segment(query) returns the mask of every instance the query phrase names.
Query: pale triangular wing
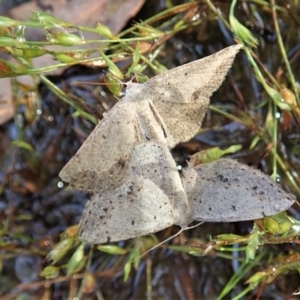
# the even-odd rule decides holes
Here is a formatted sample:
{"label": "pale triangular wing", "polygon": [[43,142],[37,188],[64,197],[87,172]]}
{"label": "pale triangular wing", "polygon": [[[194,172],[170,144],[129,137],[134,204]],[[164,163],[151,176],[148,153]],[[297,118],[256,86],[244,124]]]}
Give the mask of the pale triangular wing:
{"label": "pale triangular wing", "polygon": [[184,228],[193,220],[190,217],[190,210],[186,194],[183,188],[181,179],[175,162],[167,146],[163,144],[150,141],[149,142],[141,143],[135,146],[132,153],[132,162],[130,167],[129,167],[131,174],[141,176],[142,178],[151,180],[161,190],[166,194],[173,208],[174,218],[174,224],[178,225]]}
{"label": "pale triangular wing", "polygon": [[151,98],[157,110],[167,126],[168,138],[168,145],[172,148],[180,142],[186,141],[192,138],[198,131],[201,126],[204,117],[209,104],[212,93],[217,90],[224,80],[229,69],[236,55],[242,47],[241,45],[234,45],[205,58],[181,66],[161,74],[150,79],[145,85],[151,92]]}
{"label": "pale triangular wing", "polygon": [[198,221],[217,222],[229,222],[251,220],[257,219],[276,214],[286,210],[295,202],[295,197],[287,193],[275,182],[265,174],[231,159],[220,159],[214,162],[205,163],[194,168],[189,168],[185,171],[184,180],[184,186],[192,211],[193,219]]}
{"label": "pale triangular wing", "polygon": [[161,144],[148,141],[150,142],[136,144],[132,150],[132,154],[125,182],[116,189],[99,194],[94,195],[87,205],[84,212],[80,225],[79,236],[83,241],[91,243],[99,243],[122,240],[140,236],[155,232],[176,224],[186,227],[191,220],[190,215],[187,198],[182,186],[181,180],[174,161],[167,147]]}
{"label": "pale triangular wing", "polygon": [[164,194],[162,190],[151,181],[137,176],[134,176],[113,191],[108,191],[102,194],[97,194],[93,196],[86,206],[83,217],[80,223],[79,238],[85,242],[95,244],[124,240],[149,234],[162,230],[174,224],[173,208],[168,197]]}
{"label": "pale triangular wing", "polygon": [[90,135],[78,151],[64,167],[59,175],[62,180],[69,183],[71,187],[87,192],[98,192],[113,189],[121,184],[127,171],[133,145],[136,143],[140,133],[138,124],[132,116],[132,107],[123,103],[118,103],[106,116]]}

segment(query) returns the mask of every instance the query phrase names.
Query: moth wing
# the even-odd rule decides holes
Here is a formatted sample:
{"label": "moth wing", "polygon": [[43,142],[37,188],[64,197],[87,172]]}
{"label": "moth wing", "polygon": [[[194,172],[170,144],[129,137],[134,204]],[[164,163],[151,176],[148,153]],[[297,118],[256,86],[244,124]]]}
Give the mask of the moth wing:
{"label": "moth wing", "polygon": [[130,158],[132,149],[135,143],[142,139],[139,125],[137,120],[134,116],[134,111],[135,107],[129,102],[123,101],[116,104],[96,127],[78,151],[64,167],[59,174],[61,179],[69,183],[71,187],[86,192],[91,192],[98,193],[102,191],[113,189],[117,187],[124,181],[124,177],[127,173]]}
{"label": "moth wing", "polygon": [[151,141],[140,143],[134,146],[132,150],[132,154],[129,171],[131,175],[136,175],[152,181],[170,197],[173,198],[175,194],[179,191],[184,192],[180,176],[178,172],[176,164],[167,146],[162,144]]}
{"label": "moth wing", "polygon": [[156,185],[151,180],[142,178],[137,176],[134,176],[113,191],[107,191],[102,194],[95,194],[87,204],[80,224],[79,233],[79,238],[85,242],[95,244],[124,240],[153,233],[164,229],[174,224],[173,208],[167,195]]}
{"label": "moth wing", "polygon": [[167,196],[173,208],[174,221],[176,225],[183,227],[187,227],[192,220],[190,217],[190,210],[186,193],[183,188],[182,182],[175,162],[167,146],[163,144],[151,141],[140,143],[135,146],[132,153],[132,159],[129,171],[131,174],[139,176],[145,179],[150,180]]}
{"label": "moth wing", "polygon": [[169,147],[173,147],[180,142],[186,141],[192,138],[200,128],[209,104],[212,93],[219,88],[225,77],[236,55],[242,47],[241,45],[234,45],[205,58],[178,67],[154,77],[145,83],[151,92],[151,99],[167,127],[169,142]]}
{"label": "moth wing", "polygon": [[185,227],[192,221],[186,194],[183,188],[181,180],[174,161],[166,145],[151,141],[139,143],[133,147],[126,181],[120,186],[113,190],[107,191],[101,194],[97,193],[88,203],[85,209],[80,225],[79,235],[82,240],[89,243],[99,243],[123,240],[140,236],[159,231],[175,224]]}
{"label": "moth wing", "polygon": [[217,161],[200,165],[194,168],[190,168],[186,171],[184,185],[192,211],[192,216],[194,220],[212,222],[229,222],[251,220],[257,219],[276,214],[286,210],[295,202],[294,196],[285,192],[282,188],[269,177],[266,174],[230,159],[219,159]]}

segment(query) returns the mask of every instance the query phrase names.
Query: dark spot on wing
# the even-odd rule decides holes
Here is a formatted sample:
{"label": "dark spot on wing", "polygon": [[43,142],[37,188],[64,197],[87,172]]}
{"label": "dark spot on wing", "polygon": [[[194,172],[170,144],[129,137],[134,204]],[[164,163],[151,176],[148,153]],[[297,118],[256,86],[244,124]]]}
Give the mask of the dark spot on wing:
{"label": "dark spot on wing", "polygon": [[224,177],[222,174],[218,174],[220,175],[217,175],[217,177],[221,182],[225,182],[224,183],[229,181],[228,178]]}
{"label": "dark spot on wing", "polygon": [[196,90],[192,95],[192,100],[196,100],[200,98],[199,97],[201,94],[201,90]]}
{"label": "dark spot on wing", "polygon": [[131,183],[131,185],[129,187],[129,191],[127,191],[127,194],[128,196],[133,194],[133,183]]}
{"label": "dark spot on wing", "polygon": [[118,160],[118,165],[122,170],[126,165],[126,160],[123,158],[122,158]]}

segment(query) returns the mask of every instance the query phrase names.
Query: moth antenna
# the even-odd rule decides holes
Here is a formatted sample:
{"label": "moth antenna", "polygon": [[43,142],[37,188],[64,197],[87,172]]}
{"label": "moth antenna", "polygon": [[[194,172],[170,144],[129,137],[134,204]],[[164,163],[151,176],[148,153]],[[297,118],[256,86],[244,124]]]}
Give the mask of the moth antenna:
{"label": "moth antenna", "polygon": [[[162,245],[170,240],[174,238],[184,231],[192,229],[197,227],[203,224],[205,222],[201,222],[189,227],[183,228],[180,229],[180,231],[163,241],[151,248],[144,253],[140,256],[138,257],[140,258],[144,257],[147,254],[158,247]],[[131,261],[134,262],[137,258],[133,260]]]}
{"label": "moth antenna", "polygon": [[192,226],[191,226],[188,227],[182,230],[186,231],[184,230],[189,230],[197,227],[205,223],[203,222],[199,222],[201,223],[198,223]]}
{"label": "moth antenna", "polygon": [[[180,229],[180,231],[163,241],[151,248],[144,253],[140,256],[138,258],[142,258],[143,257],[147,254],[153,250],[157,248],[163,244],[176,237],[177,236],[185,230],[187,229]],[[136,259],[132,260],[133,263],[137,258]]]}

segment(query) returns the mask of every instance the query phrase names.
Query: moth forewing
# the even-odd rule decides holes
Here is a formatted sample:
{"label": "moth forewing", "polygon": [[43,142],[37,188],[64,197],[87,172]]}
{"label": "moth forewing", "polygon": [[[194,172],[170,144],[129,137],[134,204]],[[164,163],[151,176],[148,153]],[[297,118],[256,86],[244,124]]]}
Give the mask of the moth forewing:
{"label": "moth forewing", "polygon": [[241,45],[235,45],[224,49],[212,55],[181,66],[154,77],[145,83],[152,91],[151,98],[167,127],[170,135],[168,138],[168,146],[172,148],[177,144],[191,139],[199,130],[209,105],[211,95],[218,89],[224,80],[231,66],[236,55],[242,47]]}

